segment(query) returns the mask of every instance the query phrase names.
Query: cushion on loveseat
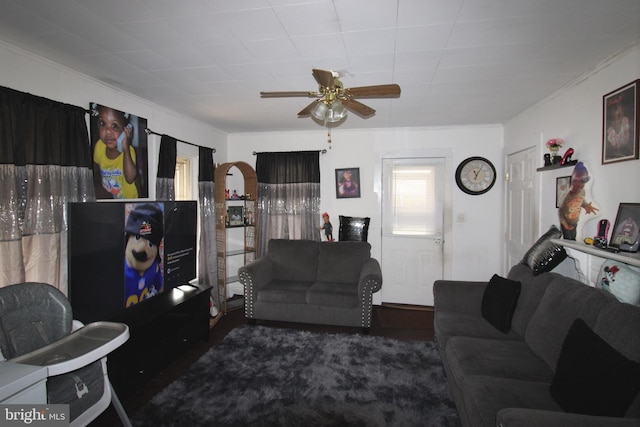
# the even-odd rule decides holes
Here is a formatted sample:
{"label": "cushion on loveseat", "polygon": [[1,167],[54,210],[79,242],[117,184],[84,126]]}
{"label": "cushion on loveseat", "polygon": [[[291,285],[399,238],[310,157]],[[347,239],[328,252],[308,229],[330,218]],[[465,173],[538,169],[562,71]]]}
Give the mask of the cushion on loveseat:
{"label": "cushion on loveseat", "polygon": [[342,283],[358,283],[360,272],[365,263],[369,260],[371,247],[369,243],[365,242],[355,242],[347,241],[345,242],[323,242],[319,243],[317,276],[317,280],[325,282]]}
{"label": "cushion on loveseat", "polygon": [[267,255],[273,263],[273,278],[281,280],[304,282],[311,282],[315,281],[318,267],[318,252],[319,242],[307,240],[271,239],[268,244],[268,251]]}

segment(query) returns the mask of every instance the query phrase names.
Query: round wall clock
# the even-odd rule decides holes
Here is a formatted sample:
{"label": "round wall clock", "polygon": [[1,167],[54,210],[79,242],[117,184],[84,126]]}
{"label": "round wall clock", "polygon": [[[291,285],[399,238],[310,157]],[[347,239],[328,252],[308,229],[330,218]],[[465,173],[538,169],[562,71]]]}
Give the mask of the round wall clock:
{"label": "round wall clock", "polygon": [[494,165],[488,160],[482,157],[469,157],[462,161],[457,168],[455,176],[456,182],[459,188],[464,192],[471,195],[479,195],[487,192],[494,186],[496,179],[496,171]]}

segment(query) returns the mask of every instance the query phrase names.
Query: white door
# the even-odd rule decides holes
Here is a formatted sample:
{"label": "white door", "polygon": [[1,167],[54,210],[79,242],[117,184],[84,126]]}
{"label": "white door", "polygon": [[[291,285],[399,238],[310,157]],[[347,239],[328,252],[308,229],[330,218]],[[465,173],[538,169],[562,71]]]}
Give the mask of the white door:
{"label": "white door", "polygon": [[536,152],[535,148],[531,148],[508,155],[506,169],[507,173],[506,194],[506,220],[505,241],[506,247],[505,272],[509,271],[511,267],[521,261],[525,253],[533,244],[536,238],[535,221],[536,210],[535,197],[535,179],[537,160],[535,156]]}
{"label": "white door", "polygon": [[445,158],[390,158],[383,160],[383,177],[382,238],[381,264],[384,274],[381,298],[383,302],[433,306],[433,281],[443,278],[443,228],[444,178]]}

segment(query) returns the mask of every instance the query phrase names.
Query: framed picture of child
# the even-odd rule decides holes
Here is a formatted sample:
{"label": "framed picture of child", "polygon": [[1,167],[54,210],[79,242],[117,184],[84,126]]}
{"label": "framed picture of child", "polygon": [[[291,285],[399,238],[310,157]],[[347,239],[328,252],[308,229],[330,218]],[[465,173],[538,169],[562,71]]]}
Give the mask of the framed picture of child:
{"label": "framed picture of child", "polygon": [[147,140],[148,136],[145,131],[148,120],[113,108],[95,103],[91,103],[91,118],[90,123],[93,164],[94,184],[96,199],[129,199],[148,198],[148,151]]}
{"label": "framed picture of child", "polygon": [[336,196],[338,199],[343,198],[361,198],[360,186],[359,168],[344,168],[342,169],[335,169],[336,181]]}
{"label": "framed picture of child", "polygon": [[638,108],[638,88],[640,80],[636,80],[603,96],[603,131],[602,154],[602,164],[631,160],[639,158],[639,132],[640,112]]}
{"label": "framed picture of child", "polygon": [[640,238],[640,203],[620,203],[617,214],[610,241],[610,245],[616,247],[621,248],[622,245],[634,246]]}

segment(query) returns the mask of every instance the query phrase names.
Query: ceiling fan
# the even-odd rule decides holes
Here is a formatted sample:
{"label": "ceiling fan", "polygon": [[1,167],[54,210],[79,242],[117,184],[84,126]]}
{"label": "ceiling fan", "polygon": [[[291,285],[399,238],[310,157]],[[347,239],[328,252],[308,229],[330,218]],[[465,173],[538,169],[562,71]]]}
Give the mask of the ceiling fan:
{"label": "ceiling fan", "polygon": [[293,91],[271,92],[260,92],[261,98],[294,97],[307,97],[316,99],[298,113],[298,117],[312,116],[326,124],[341,121],[346,117],[348,109],[363,118],[367,118],[376,113],[374,109],[356,100],[355,98],[372,98],[399,97],[401,90],[399,85],[391,84],[345,88],[339,78],[339,73],[327,70],[313,69],[312,73],[319,86],[319,91]]}

